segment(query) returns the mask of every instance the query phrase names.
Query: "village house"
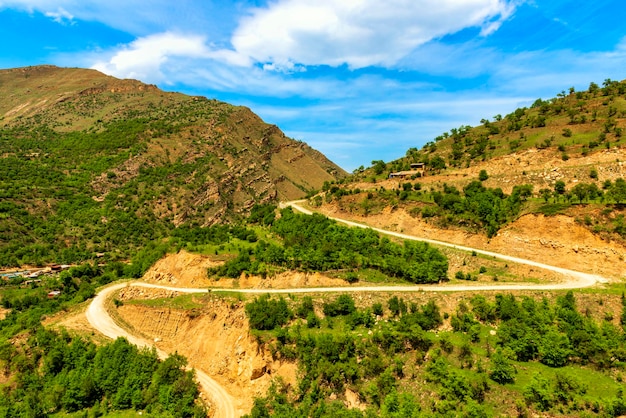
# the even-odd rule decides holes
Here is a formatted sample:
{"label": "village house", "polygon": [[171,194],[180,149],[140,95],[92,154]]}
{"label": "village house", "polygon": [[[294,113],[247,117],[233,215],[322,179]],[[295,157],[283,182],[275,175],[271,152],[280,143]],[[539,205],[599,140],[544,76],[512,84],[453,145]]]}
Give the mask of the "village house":
{"label": "village house", "polygon": [[411,169],[409,170],[394,172],[389,174],[389,178],[404,178],[421,177],[425,175],[425,163],[413,163],[409,165]]}

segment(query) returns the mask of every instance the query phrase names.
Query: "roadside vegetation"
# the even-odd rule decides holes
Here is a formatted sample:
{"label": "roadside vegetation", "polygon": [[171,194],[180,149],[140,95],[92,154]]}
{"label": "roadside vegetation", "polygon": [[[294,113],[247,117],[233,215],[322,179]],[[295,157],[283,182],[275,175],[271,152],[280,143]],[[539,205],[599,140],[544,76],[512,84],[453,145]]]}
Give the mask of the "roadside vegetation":
{"label": "roadside vegetation", "polygon": [[[351,228],[339,225],[335,222],[321,215],[306,215],[294,213],[290,207],[280,211],[280,218],[263,217],[263,222],[270,222],[269,230],[283,242],[275,244],[261,240],[252,248],[242,249],[235,259],[227,261],[224,265],[209,270],[209,276],[238,278],[243,273],[266,275],[278,267],[291,270],[314,271],[344,271],[352,274],[345,277],[349,281],[357,281],[359,270],[372,269],[390,277],[412,283],[435,283],[447,279],[448,262],[444,255],[437,249],[425,243],[406,241],[401,245],[397,244],[369,229]],[[265,211],[269,208],[257,207],[256,211]]]}

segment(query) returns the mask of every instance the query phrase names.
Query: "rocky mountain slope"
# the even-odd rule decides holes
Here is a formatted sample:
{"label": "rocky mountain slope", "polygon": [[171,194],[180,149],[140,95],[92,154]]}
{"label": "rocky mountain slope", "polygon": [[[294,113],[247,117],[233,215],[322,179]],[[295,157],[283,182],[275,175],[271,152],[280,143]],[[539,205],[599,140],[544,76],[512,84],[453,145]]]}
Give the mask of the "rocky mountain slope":
{"label": "rocky mountain slope", "polygon": [[255,204],[302,197],[310,190],[319,188],[325,183],[345,176],[343,170],[304,143],[287,138],[276,126],[266,124],[248,109],[204,98],[166,92],[134,80],[119,80],[92,70],[41,66],[0,71],[0,194],[0,264],[11,265],[49,261],[67,262],[113,251],[101,241],[139,243],[166,236],[171,229],[182,224],[202,226],[231,221],[246,213]]}

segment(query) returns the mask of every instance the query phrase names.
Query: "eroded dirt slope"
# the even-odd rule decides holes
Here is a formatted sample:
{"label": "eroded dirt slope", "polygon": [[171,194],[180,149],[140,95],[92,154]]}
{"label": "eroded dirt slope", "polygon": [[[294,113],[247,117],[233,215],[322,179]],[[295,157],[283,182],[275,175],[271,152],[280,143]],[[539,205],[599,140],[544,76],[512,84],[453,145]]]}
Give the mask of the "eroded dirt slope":
{"label": "eroded dirt slope", "polygon": [[[120,315],[130,326],[155,342],[158,348],[168,352],[176,352],[188,358],[190,365],[204,371],[220,383],[238,402],[237,408],[242,414],[250,411],[254,398],[265,394],[271,383],[272,378],[280,376],[287,384],[295,385],[296,381],[296,367],[294,363],[274,361],[268,348],[259,345],[254,337],[250,333],[243,302],[213,296],[205,297],[203,308],[188,310],[165,308],[156,308],[126,303],[117,309]],[[165,295],[162,290],[129,287],[122,290],[118,296],[120,300],[125,301],[132,299],[151,299],[156,297],[173,296],[173,294]]]}
{"label": "eroded dirt slope", "polygon": [[148,282],[175,286],[196,287],[206,287],[211,285],[211,281],[207,277],[207,268],[215,266],[219,264],[210,260],[208,257],[190,253],[184,250],[182,250],[176,254],[169,254],[158,261],[147,271],[142,279]]}
{"label": "eroded dirt slope", "polygon": [[287,288],[308,287],[341,286],[346,284],[345,280],[331,278],[319,273],[286,272],[270,276],[264,279],[259,276],[248,276],[244,274],[236,280],[225,278],[214,280],[207,278],[207,268],[221,264],[203,255],[190,253],[184,250],[174,254],[168,254],[152,266],[142,279],[147,282],[164,285],[186,287],[258,288]]}

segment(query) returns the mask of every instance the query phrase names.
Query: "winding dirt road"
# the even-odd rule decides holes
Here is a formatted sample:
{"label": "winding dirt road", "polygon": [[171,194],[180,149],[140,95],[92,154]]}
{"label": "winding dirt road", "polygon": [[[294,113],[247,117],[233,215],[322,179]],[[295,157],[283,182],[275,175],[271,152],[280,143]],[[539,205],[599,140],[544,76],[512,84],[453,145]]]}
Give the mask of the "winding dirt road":
{"label": "winding dirt road", "polygon": [[[230,289],[182,288],[157,285],[137,281],[112,285],[100,291],[87,309],[86,316],[91,325],[109,338],[124,337],[130,342],[140,347],[153,347],[152,343],[130,333],[115,323],[105,308],[105,301],[116,291],[127,286],[135,286],[164,289],[185,293],[201,293],[225,291],[250,294],[267,293],[282,294],[291,293],[372,292],[439,292],[533,290],[554,290],[583,288],[608,281],[601,276],[570,270],[533,261],[430,239],[425,239],[368,226],[339,218],[330,218],[353,227],[369,228],[380,233],[408,240],[417,240],[470,252],[474,252],[504,260],[529,265],[562,274],[568,280],[554,284],[517,284],[435,285],[361,286],[302,288],[276,289],[267,288],[257,289]],[[205,394],[212,399],[216,410],[214,417],[231,418],[241,415],[236,411],[234,399],[222,386],[203,372],[196,369],[196,376]],[[312,214],[313,212],[301,206],[302,201],[282,203],[281,207],[290,206],[304,214]],[[156,349],[160,358],[167,358],[167,353]]]}
{"label": "winding dirt road", "polygon": [[[106,336],[113,339],[120,337],[124,337],[131,343],[140,347],[154,347],[152,343],[130,333],[118,325],[109,314],[105,306],[106,300],[115,292],[129,285],[137,285],[137,283],[120,283],[101,289],[86,311],[86,316],[90,324],[96,329]],[[205,373],[197,369],[195,371],[196,377],[203,391],[213,402],[215,409],[214,417],[229,418],[234,418],[241,415],[236,412],[234,400],[226,390],[214,380]],[[156,349],[158,357],[164,360],[169,355],[162,350]],[[174,289],[180,292],[193,293],[198,291],[198,289]]]}

